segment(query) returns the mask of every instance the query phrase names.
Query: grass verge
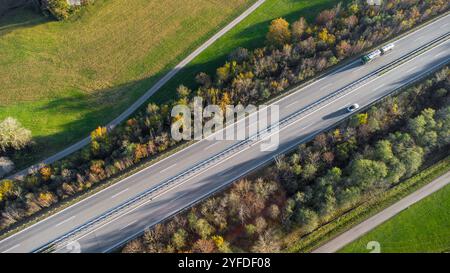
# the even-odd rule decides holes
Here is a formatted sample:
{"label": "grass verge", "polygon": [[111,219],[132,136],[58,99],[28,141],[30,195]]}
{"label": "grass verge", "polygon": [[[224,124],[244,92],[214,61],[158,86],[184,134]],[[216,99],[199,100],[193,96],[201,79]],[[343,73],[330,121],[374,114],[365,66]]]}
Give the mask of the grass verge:
{"label": "grass verge", "polygon": [[368,251],[366,248],[367,243],[371,241],[376,241],[380,243],[380,251],[384,253],[413,253],[422,252],[434,253],[443,252],[450,248],[450,185],[448,185],[443,188],[415,204],[406,210],[401,212],[393,218],[377,227],[362,237],[343,248],[340,252],[363,253]]}

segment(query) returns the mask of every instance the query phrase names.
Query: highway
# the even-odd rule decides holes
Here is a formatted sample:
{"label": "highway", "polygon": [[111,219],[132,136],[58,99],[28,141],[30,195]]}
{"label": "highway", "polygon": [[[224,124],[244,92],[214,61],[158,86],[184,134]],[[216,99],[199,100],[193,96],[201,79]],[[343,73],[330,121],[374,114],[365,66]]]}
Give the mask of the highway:
{"label": "highway", "polygon": [[313,251],[313,253],[332,253],[337,251],[386,221],[429,195],[443,188],[450,183],[450,172],[447,173],[441,176],[430,183],[404,198],[387,208],[366,220],[345,232],[328,242]]}
{"label": "highway", "polygon": [[[111,250],[140,233],[147,227],[155,224],[234,181],[245,174],[271,161],[274,157],[311,138],[349,115],[345,109],[349,104],[357,103],[362,107],[368,105],[416,79],[438,68],[450,60],[450,42],[446,40],[435,47],[418,55],[387,72],[373,75],[373,72],[387,66],[448,32],[450,16],[448,15],[396,41],[394,50],[370,63],[362,66],[359,61],[353,62],[304,87],[297,90],[275,102],[280,108],[280,121],[301,111],[298,116],[280,130],[280,145],[276,151],[262,152],[258,141],[230,151],[212,161],[208,159],[235,145],[240,141],[216,141],[202,140],[159,162],[115,184],[28,228],[5,239],[0,242],[0,252],[31,252],[80,227],[148,190],[171,180],[170,186],[162,188],[135,202],[71,237],[76,243],[67,248],[65,241],[57,245],[55,251],[60,252],[80,251],[85,252],[105,252]],[[329,96],[339,91],[340,96]]]}

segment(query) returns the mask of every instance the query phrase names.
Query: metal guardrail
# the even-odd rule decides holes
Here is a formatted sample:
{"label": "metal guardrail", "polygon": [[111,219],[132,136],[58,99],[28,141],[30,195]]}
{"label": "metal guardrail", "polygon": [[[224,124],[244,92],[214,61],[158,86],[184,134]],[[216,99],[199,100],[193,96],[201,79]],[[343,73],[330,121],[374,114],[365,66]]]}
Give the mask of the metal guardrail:
{"label": "metal guardrail", "polygon": [[264,138],[279,126],[279,131],[293,122],[302,115],[312,112],[318,107],[329,101],[344,95],[347,92],[373,79],[378,77],[380,73],[384,73],[398,66],[404,62],[411,59],[416,55],[447,40],[450,36],[450,32],[447,33],[435,39],[429,43],[412,51],[384,66],[372,72],[360,79],[348,85],[288,116],[281,121],[250,137],[228,148],[205,161],[169,179],[153,188],[149,189],[116,207],[78,227],[72,231],[58,238],[35,250],[32,252],[52,252],[64,246],[68,243],[75,240],[75,238],[92,230],[97,223],[119,216],[118,213],[132,208],[136,205],[143,201],[149,201],[153,199],[152,195],[175,184],[181,179],[185,179],[195,174],[214,163],[220,161],[228,156],[251,145],[255,142]]}

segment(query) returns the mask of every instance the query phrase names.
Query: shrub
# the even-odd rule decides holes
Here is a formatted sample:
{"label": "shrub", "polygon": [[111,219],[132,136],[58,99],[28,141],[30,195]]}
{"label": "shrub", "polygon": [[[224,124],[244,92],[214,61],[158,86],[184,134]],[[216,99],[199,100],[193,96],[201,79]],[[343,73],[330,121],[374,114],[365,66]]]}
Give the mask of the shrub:
{"label": "shrub", "polygon": [[0,151],[4,152],[10,149],[20,150],[31,143],[31,131],[24,128],[22,126],[17,120],[10,117],[0,122]]}
{"label": "shrub", "polygon": [[67,19],[70,15],[71,11],[71,8],[67,1],[68,0],[47,0],[47,4],[46,7],[55,18],[59,20],[63,20]]}
{"label": "shrub", "polygon": [[6,175],[11,172],[14,168],[14,164],[9,158],[5,157],[0,157],[0,178],[4,177]]}
{"label": "shrub", "polygon": [[267,35],[267,39],[268,43],[277,46],[282,46],[287,43],[288,43],[291,37],[291,33],[289,28],[289,24],[286,20],[282,18],[279,18],[272,21]]}
{"label": "shrub", "polygon": [[3,180],[1,181],[0,182],[0,202],[4,200],[8,195],[11,195],[13,188],[13,182],[10,180]]}

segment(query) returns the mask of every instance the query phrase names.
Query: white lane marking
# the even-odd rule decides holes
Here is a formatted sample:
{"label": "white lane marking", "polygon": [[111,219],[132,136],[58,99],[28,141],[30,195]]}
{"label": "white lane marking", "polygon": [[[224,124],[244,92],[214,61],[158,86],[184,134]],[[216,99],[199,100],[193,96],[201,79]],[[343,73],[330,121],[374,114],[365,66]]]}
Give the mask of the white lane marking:
{"label": "white lane marking", "polygon": [[117,193],[112,196],[111,195],[111,199],[112,199],[129,190],[129,188],[127,188],[123,190],[118,193]]}
{"label": "white lane marking", "polygon": [[436,57],[440,57],[442,55],[447,53],[444,51],[441,52],[435,55]]}
{"label": "white lane marking", "polygon": [[173,167],[177,165],[176,163],[160,171],[160,173],[166,172],[167,171]]}
{"label": "white lane marking", "polygon": [[56,223],[56,227],[66,223],[74,219],[76,217],[74,216],[71,217],[57,224]]}
{"label": "white lane marking", "polygon": [[442,24],[440,28],[444,28],[448,26],[449,23],[447,23],[443,25]]}
{"label": "white lane marking", "polygon": [[308,128],[314,124],[315,123],[312,123],[308,124],[302,127],[303,131],[304,130]]}
{"label": "white lane marking", "polygon": [[330,84],[328,84],[320,88],[321,91],[326,89],[332,86],[331,82]]}
{"label": "white lane marking", "polygon": [[138,219],[134,220],[130,222],[118,230],[120,231],[124,229],[137,222],[139,220],[136,220]]}
{"label": "white lane marking", "polygon": [[298,103],[298,101],[295,101],[291,103],[286,106],[285,108],[289,108],[289,107],[294,105]]}
{"label": "white lane marking", "polygon": [[409,73],[417,68],[417,66],[415,66],[411,68],[406,71],[405,73]]}
{"label": "white lane marking", "polygon": [[354,72],[358,72],[364,68],[364,66],[360,66],[362,67],[358,67],[355,71],[354,69]]}
{"label": "white lane marking", "polygon": [[17,244],[9,248],[2,252],[2,253],[6,253],[14,249],[15,249],[21,245],[19,244]]}
{"label": "white lane marking", "polygon": [[386,85],[382,84],[380,85],[371,91],[376,91],[384,87]]}
{"label": "white lane marking", "polygon": [[205,151],[213,147],[214,146],[218,145],[220,142],[221,141],[218,141],[204,148]]}

